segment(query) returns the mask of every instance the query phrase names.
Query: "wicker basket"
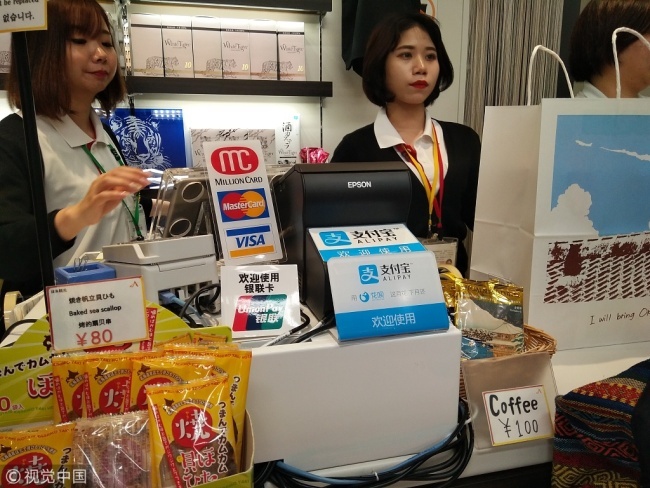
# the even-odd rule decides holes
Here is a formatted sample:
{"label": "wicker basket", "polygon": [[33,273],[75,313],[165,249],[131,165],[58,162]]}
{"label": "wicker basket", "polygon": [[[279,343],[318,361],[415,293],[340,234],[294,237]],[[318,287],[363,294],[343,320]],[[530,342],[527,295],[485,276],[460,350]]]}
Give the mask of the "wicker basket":
{"label": "wicker basket", "polygon": [[[557,340],[544,331],[525,324],[524,327],[524,350],[523,354],[539,352],[548,352],[551,357],[556,352]],[[460,377],[460,388],[459,393],[460,397],[467,399],[462,371],[461,368]]]}

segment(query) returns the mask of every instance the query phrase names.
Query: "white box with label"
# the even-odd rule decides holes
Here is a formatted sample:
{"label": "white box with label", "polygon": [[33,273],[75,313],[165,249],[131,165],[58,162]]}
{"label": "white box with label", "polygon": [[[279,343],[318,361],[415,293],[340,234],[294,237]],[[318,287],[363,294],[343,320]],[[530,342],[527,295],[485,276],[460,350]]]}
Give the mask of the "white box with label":
{"label": "white box with label", "polygon": [[191,17],[174,15],[161,15],[161,23],[163,44],[164,66],[164,72],[166,77],[181,77],[190,78],[194,77],[193,63],[192,42]]}
{"label": "white box with label", "polygon": [[278,62],[277,43],[276,22],[272,20],[260,19],[255,19],[250,21],[250,57],[251,79],[264,80],[278,80]]}
{"label": "white box with label", "polygon": [[221,22],[223,73],[223,79],[250,79],[250,44],[249,21],[244,19],[222,18]]}
{"label": "white box with label", "polygon": [[138,76],[147,76],[160,77],[164,76],[164,68],[161,27],[161,20],[159,15],[153,14],[137,14],[135,13],[130,15],[130,36],[131,52],[133,75]]}
{"label": "white box with label", "polygon": [[192,19],[192,36],[194,63],[194,78],[223,78],[223,71],[221,51],[221,19],[215,17],[203,16],[194,16]]}
{"label": "white box with label", "polygon": [[291,21],[277,21],[278,47],[279,75],[280,80],[306,81],[305,58],[304,23]]}

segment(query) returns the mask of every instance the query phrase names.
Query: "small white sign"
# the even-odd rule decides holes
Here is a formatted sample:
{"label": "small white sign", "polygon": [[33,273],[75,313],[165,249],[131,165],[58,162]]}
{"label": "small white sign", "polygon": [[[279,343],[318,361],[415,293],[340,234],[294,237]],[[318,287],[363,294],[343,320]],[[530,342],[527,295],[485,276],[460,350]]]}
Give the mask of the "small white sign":
{"label": "small white sign", "polygon": [[108,345],[139,341],[149,338],[145,311],[145,305],[143,285],[141,276],[111,280],[54,286],[47,288],[47,297],[49,306],[52,341],[52,346],[55,351],[67,351],[94,348]]}
{"label": "small white sign", "polygon": [[214,202],[224,260],[227,265],[258,263],[280,259],[283,255],[275,212],[260,142],[258,139],[249,141],[212,141],[203,143],[207,169]]}
{"label": "small white sign", "polygon": [[339,340],[345,340],[435,330],[447,330],[450,323],[434,256],[428,252],[415,252],[404,254],[384,254],[369,256],[360,256],[330,259],[327,263]]}
{"label": "small white sign", "polygon": [[492,444],[494,446],[516,443],[533,440],[554,437],[552,421],[543,384],[527,387],[483,392],[483,400],[486,411]]}
{"label": "small white sign", "polygon": [[0,0],[0,32],[13,32],[33,30],[43,30],[47,29],[47,17],[46,12],[47,8],[47,4],[46,0]]}
{"label": "small white sign", "polygon": [[297,265],[249,265],[247,266],[223,266],[221,270],[221,284],[222,294],[221,321],[223,325],[231,326],[234,338],[269,336],[276,336],[286,332],[300,324],[300,302],[299,298]]}

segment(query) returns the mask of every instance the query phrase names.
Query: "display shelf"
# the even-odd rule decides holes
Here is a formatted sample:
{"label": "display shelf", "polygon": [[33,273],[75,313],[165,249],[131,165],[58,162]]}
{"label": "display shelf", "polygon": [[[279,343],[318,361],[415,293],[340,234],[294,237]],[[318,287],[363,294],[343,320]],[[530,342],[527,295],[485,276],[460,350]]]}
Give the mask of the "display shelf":
{"label": "display shelf", "polygon": [[308,13],[323,13],[332,11],[332,0],[131,0],[131,4],[177,4],[203,6],[226,7],[260,8],[265,9],[281,10],[300,11]]}
{"label": "display shelf", "polygon": [[126,76],[127,86],[129,94],[152,93],[218,95],[256,95],[279,96],[321,97],[331,97],[333,92],[332,82],[314,81],[292,81],[229,79],[177,78]]}

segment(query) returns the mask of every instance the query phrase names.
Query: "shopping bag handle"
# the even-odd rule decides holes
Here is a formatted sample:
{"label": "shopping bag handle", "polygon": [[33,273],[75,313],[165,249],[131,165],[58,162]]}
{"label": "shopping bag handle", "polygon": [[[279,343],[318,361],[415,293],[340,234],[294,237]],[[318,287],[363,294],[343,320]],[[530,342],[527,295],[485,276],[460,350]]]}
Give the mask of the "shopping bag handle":
{"label": "shopping bag handle", "polygon": [[617,49],[616,43],[616,39],[619,32],[626,32],[634,35],[640,39],[645,45],[650,50],[650,42],[643,36],[637,31],[630,28],[624,27],[619,27],[613,31],[612,36],[612,45],[616,76],[616,99],[621,97],[620,70]]}
{"label": "shopping bag handle", "polygon": [[574,94],[571,82],[565,64],[558,54],[542,45],[536,45],[533,50],[531,54],[528,69],[527,92],[527,100],[526,104],[528,107],[531,103],[532,83],[532,70],[534,62],[535,57],[538,51],[541,50],[553,56],[560,64],[563,70],[568,85],[571,98],[574,98]]}

